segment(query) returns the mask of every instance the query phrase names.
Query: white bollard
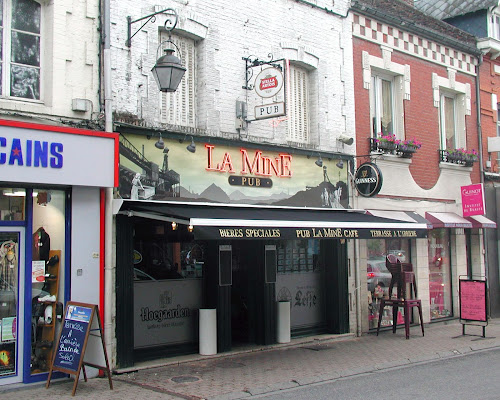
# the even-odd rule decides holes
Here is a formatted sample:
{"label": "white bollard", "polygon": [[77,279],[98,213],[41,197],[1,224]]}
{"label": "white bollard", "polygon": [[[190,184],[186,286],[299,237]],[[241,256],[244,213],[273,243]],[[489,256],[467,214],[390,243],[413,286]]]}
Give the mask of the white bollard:
{"label": "white bollard", "polygon": [[290,301],[279,301],[277,304],[277,343],[288,343],[291,341],[290,322]]}
{"label": "white bollard", "polygon": [[199,355],[213,355],[217,354],[217,324],[216,309],[199,309]]}

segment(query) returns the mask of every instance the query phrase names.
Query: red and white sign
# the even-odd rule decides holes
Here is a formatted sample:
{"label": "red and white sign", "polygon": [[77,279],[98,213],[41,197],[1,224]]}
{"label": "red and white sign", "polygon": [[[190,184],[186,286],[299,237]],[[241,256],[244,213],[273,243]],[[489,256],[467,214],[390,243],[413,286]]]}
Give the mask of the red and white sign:
{"label": "red and white sign", "polygon": [[257,76],[255,82],[255,90],[258,96],[265,98],[276,96],[281,90],[283,86],[283,76],[280,70],[276,68],[271,67],[262,70]]}
{"label": "red and white sign", "polygon": [[483,184],[480,183],[461,187],[461,191],[463,214],[464,217],[476,215],[485,215],[485,208],[484,193]]}

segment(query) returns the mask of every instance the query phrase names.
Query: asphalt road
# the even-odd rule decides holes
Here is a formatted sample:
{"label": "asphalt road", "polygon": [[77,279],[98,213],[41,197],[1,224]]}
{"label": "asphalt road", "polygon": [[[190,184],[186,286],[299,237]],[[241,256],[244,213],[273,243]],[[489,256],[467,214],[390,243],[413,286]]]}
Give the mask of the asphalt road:
{"label": "asphalt road", "polygon": [[322,399],[363,400],[368,399],[373,400],[402,398],[416,400],[445,400],[478,399],[485,400],[492,399],[496,400],[500,399],[500,349],[476,352],[466,355],[441,360],[374,372],[343,379],[301,387],[253,397],[272,400],[288,399],[301,400]]}

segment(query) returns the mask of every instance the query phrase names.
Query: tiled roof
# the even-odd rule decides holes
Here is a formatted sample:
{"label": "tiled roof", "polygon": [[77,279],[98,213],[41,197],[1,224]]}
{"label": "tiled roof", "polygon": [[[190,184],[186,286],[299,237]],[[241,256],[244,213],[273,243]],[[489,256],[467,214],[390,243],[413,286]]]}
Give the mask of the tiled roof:
{"label": "tiled roof", "polygon": [[[353,10],[369,15],[380,20],[384,20],[393,25],[398,25],[408,31],[412,31],[437,41],[448,42],[452,41],[454,46],[458,47],[466,47],[468,51],[473,53],[477,52],[475,36],[428,15],[401,0],[355,0],[351,3]],[[436,2],[448,3],[448,0],[433,0]],[[491,2],[491,0],[476,0],[477,4],[486,1]],[[427,2],[432,0],[422,0]],[[471,0],[461,0],[467,2]],[[456,0],[450,0],[452,3]]]}
{"label": "tiled roof", "polygon": [[499,5],[499,0],[414,0],[415,7],[421,11],[433,17],[441,20],[467,14]]}

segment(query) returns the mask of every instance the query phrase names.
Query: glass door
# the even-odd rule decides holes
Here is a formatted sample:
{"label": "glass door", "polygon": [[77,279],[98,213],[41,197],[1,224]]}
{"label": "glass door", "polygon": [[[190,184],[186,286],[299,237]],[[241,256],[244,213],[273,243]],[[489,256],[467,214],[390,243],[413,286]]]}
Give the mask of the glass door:
{"label": "glass door", "polygon": [[0,227],[0,385],[18,382],[22,382],[23,348],[23,331],[22,327],[24,315],[24,285],[19,283],[24,283],[24,244],[21,240],[24,236],[24,228],[18,227]]}

